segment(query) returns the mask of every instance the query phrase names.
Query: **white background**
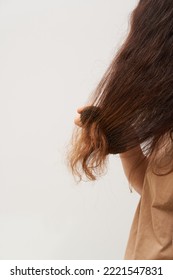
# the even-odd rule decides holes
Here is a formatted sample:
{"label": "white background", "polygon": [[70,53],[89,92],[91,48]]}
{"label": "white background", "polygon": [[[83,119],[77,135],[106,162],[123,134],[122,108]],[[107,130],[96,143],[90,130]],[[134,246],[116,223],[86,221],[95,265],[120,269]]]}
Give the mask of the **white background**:
{"label": "white background", "polygon": [[45,0],[0,0],[0,259],[122,259],[125,249],[134,212],[140,196],[135,192],[130,193],[127,180],[123,171],[119,155],[109,155],[109,167],[106,175],[96,182],[84,182],[76,186],[74,179],[67,169],[64,159],[65,148],[70,138],[74,125],[73,121],[78,107],[83,105],[99,81],[118,48],[125,38],[129,24],[129,17],[137,2],[136,0]]}

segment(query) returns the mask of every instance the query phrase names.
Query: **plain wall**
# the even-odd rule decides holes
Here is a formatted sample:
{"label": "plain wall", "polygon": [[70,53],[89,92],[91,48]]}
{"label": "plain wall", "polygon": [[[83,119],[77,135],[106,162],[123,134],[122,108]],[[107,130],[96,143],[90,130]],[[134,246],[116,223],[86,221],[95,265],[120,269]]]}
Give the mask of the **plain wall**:
{"label": "plain wall", "polygon": [[136,0],[72,0],[32,0],[28,1],[18,0],[0,0],[0,7],[0,259],[122,259],[123,257],[135,209],[139,200],[139,196],[136,192],[130,193],[127,180],[123,171],[119,155],[110,155],[107,173],[102,178],[95,182],[82,182],[76,186],[73,176],[66,167],[64,158],[66,146],[70,140],[77,108],[83,105],[101,78],[119,46],[123,41],[127,33],[129,22],[129,17],[137,2]]}

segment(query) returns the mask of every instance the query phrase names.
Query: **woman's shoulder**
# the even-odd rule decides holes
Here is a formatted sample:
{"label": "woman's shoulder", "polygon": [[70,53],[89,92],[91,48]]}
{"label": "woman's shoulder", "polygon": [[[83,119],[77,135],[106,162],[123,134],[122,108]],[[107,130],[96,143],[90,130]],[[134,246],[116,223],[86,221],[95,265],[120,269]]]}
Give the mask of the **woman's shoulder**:
{"label": "woman's shoulder", "polygon": [[[169,171],[172,166],[173,169],[173,141],[170,137],[169,135],[165,135],[158,143],[155,150],[153,152],[148,158],[148,164],[146,172],[151,174],[153,170],[157,173],[165,173]],[[173,173],[171,174],[172,176],[173,174]]]}

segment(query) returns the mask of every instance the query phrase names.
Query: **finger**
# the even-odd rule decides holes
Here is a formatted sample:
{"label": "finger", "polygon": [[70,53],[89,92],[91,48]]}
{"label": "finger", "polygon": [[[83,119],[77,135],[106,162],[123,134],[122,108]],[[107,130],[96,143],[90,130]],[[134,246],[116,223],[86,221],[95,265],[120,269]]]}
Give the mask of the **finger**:
{"label": "finger", "polygon": [[78,108],[77,111],[80,115],[83,110],[84,109],[87,107],[92,106],[88,104],[89,105],[85,105]]}
{"label": "finger", "polygon": [[74,120],[74,122],[76,125],[81,127],[82,125],[82,123],[79,117],[76,117]]}
{"label": "finger", "polygon": [[78,113],[80,114],[86,106],[82,106],[81,108],[80,106],[77,110]]}

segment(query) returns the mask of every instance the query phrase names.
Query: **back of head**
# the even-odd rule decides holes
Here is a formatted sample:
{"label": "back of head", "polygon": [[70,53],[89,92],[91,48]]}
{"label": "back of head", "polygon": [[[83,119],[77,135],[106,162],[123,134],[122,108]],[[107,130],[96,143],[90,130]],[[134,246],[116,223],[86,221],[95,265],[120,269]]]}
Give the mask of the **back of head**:
{"label": "back of head", "polygon": [[[95,180],[96,176],[93,174],[99,175],[103,173],[108,155],[122,153],[133,148],[142,143],[146,156],[151,157],[158,150],[161,142],[165,135],[172,141],[173,123],[173,0],[140,0],[138,4],[132,12],[130,19],[130,30],[125,41],[115,55],[99,83],[86,103],[99,109],[99,114],[94,119],[92,115],[87,114],[88,122],[81,128],[75,128],[73,134],[67,154],[67,161],[73,173],[81,178],[81,172],[84,172],[90,180]],[[171,149],[168,154],[172,153],[170,158],[173,160],[173,153]],[[152,157],[153,164],[156,158]],[[136,166],[141,163],[136,162]]]}

